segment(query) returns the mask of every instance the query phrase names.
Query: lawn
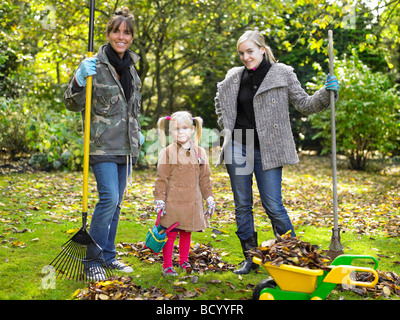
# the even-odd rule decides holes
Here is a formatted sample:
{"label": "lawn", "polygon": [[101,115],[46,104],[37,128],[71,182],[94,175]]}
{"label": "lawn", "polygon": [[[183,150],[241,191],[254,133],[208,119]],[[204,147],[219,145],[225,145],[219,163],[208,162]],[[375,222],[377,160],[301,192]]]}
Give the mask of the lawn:
{"label": "lawn", "polygon": [[[0,299],[27,300],[69,300],[84,296],[87,284],[66,280],[54,279],[46,267],[61,250],[61,245],[77,231],[81,224],[81,196],[82,174],[78,172],[35,172],[17,173],[9,172],[0,176]],[[117,238],[119,257],[134,268],[134,274],[117,274],[132,277],[131,282],[143,289],[143,298],[150,298],[155,291],[169,298],[191,299],[200,300],[251,299],[253,289],[256,284],[270,275],[262,267],[258,273],[240,276],[228,271],[205,271],[188,276],[181,272],[177,278],[166,278],[161,276],[161,263],[155,259],[140,259],[127,245],[144,241],[148,228],[154,224],[155,218],[152,193],[155,174],[155,168],[134,171],[133,181],[124,200]],[[400,274],[400,185],[398,173],[386,171],[364,172],[350,171],[339,161],[338,174],[339,221],[341,229],[341,240],[345,254],[367,254],[379,259],[379,270]],[[329,158],[313,156],[302,156],[300,165],[284,167],[283,190],[283,199],[294,224],[297,235],[302,240],[319,246],[322,251],[329,248],[333,220],[331,171]],[[236,229],[233,212],[234,205],[228,177],[224,167],[211,169],[217,207],[217,211],[212,220],[211,227],[204,232],[192,234],[192,247],[198,243],[210,247],[226,264],[237,265],[242,259],[241,248],[235,233]],[[393,292],[385,296],[381,290],[365,295],[344,289],[339,284],[327,298],[331,300],[400,299]],[[255,196],[254,211],[260,243],[273,237],[270,223],[263,212],[259,199]],[[91,174],[89,186],[89,214],[93,211],[96,200],[96,186]]]}

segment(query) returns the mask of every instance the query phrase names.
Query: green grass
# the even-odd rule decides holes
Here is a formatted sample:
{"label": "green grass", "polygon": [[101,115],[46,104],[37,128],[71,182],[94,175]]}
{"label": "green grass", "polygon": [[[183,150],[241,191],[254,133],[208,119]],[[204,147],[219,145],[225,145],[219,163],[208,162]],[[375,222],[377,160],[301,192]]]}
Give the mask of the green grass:
{"label": "green grass", "polygon": [[[76,290],[86,288],[87,284],[57,279],[55,288],[45,289],[50,275],[43,270],[61,250],[61,245],[68,240],[81,224],[81,173],[36,173],[10,174],[0,176],[0,299],[27,300],[59,300],[72,299]],[[395,227],[399,221],[399,177],[376,173],[354,172],[339,168],[339,211],[342,230],[341,239],[346,254],[368,254],[378,258],[380,270],[400,273],[400,240]],[[329,158],[304,157],[298,166],[285,168],[283,187],[284,202],[293,220],[297,235],[304,241],[319,245],[321,249],[328,249],[331,240],[332,218]],[[192,292],[202,288],[202,293],[193,299],[199,300],[232,299],[251,299],[252,287],[269,275],[262,267],[259,272],[239,277],[231,272],[206,272],[199,276],[199,281],[193,285],[183,272],[176,278],[161,277],[161,264],[141,261],[123,249],[118,249],[122,259],[134,268],[133,282],[144,287],[156,286],[171,294],[179,293],[179,287]],[[228,263],[237,264],[242,260],[240,244],[235,234],[236,229],[233,213],[233,203],[228,176],[223,168],[213,168],[213,181],[218,209],[209,229],[202,233],[192,233],[192,243],[211,244],[217,251],[227,253],[221,258]],[[148,228],[154,224],[155,215],[152,211],[152,192],[155,169],[134,171],[134,183],[124,201],[116,242],[133,243],[144,240]],[[263,213],[256,196],[255,201],[255,218],[260,242],[273,237],[269,221]],[[328,299],[360,300],[365,298],[352,292],[342,291],[338,285]],[[96,190],[94,180],[91,176],[89,209],[92,213],[96,200]],[[212,228],[227,231],[220,235],[212,236]],[[212,280],[221,280],[214,284]]]}

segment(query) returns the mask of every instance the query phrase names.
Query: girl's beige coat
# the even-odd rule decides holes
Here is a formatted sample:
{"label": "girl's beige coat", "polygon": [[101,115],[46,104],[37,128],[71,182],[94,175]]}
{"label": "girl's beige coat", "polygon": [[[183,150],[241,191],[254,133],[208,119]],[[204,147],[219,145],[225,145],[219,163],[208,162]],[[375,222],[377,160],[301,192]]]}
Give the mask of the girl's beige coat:
{"label": "girl's beige coat", "polygon": [[[153,192],[155,200],[164,200],[166,204],[165,210],[167,214],[161,217],[160,224],[167,228],[176,222],[181,223],[177,228],[187,231],[200,231],[209,226],[208,220],[204,217],[205,209],[203,200],[213,195],[210,177],[210,169],[207,156],[204,149],[191,142],[190,151],[186,150],[175,143],[171,144],[160,152],[158,160],[157,171],[154,192]],[[202,159],[204,164],[200,165],[198,156]]]}

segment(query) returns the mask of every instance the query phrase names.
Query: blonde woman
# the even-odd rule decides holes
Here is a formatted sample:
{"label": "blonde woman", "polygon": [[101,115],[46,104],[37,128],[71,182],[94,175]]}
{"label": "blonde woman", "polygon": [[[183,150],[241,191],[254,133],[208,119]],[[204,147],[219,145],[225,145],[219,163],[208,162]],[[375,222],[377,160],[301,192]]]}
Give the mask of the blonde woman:
{"label": "blonde woman", "polygon": [[283,204],[281,194],[282,166],[289,164],[295,164],[299,161],[290,124],[289,104],[293,105],[297,110],[306,115],[319,112],[328,108],[330,101],[329,90],[334,90],[336,98],[340,87],[335,76],[329,76],[325,85],[311,96],[307,94],[301,86],[292,68],[276,61],[270,47],[266,45],[263,35],[257,29],[245,32],[237,41],[237,51],[244,66],[230,69],[222,82],[218,83],[215,105],[219,125],[225,130],[224,142],[217,166],[224,160],[230,178],[235,204],[235,214],[237,226],[236,234],[240,240],[245,259],[240,268],[234,272],[238,274],[246,274],[257,267],[247,255],[247,251],[257,246],[257,233],[254,226],[252,180],[255,175],[262,204],[272,224],[274,233],[281,235],[291,230],[291,236],[295,236],[294,228]]}
{"label": "blonde woman", "polygon": [[[192,270],[188,260],[191,237],[191,232],[201,231],[210,225],[208,220],[214,212],[215,206],[210,176],[210,168],[205,150],[197,145],[201,138],[202,122],[200,117],[193,118],[189,112],[179,111],[169,116],[160,118],[158,122],[158,129],[163,145],[165,145],[165,128],[168,123],[169,132],[173,139],[172,143],[161,151],[158,159],[157,172],[154,191],[155,207],[157,214],[161,211],[160,225],[166,229],[178,221],[180,226],[168,232],[168,239],[163,249],[163,268],[162,275],[167,276],[173,276],[177,275],[172,263],[172,257],[175,240],[179,232],[179,267],[187,271]],[[196,133],[196,143],[190,138]],[[207,204],[207,210],[204,210],[204,199]]]}

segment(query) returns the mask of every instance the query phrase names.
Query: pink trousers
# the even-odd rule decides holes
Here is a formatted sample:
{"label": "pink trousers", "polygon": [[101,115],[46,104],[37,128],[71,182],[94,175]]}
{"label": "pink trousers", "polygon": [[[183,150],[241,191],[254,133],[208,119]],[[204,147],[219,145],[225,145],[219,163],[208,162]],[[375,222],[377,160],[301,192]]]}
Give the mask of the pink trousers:
{"label": "pink trousers", "polygon": [[173,266],[172,262],[172,258],[175,240],[179,231],[179,264],[182,265],[185,261],[188,262],[191,238],[191,233],[183,230],[176,231],[171,231],[167,233],[168,239],[166,243],[163,248],[163,269],[168,268]]}

